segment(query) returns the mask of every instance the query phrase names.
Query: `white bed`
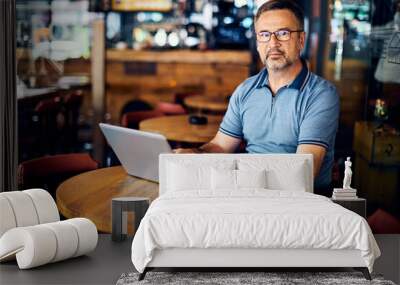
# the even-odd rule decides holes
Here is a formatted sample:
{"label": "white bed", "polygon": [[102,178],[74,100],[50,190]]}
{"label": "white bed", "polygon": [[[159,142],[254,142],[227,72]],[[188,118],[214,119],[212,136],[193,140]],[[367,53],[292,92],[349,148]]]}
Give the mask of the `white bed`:
{"label": "white bed", "polygon": [[349,267],[360,268],[368,279],[372,270],[374,261],[381,253],[367,223],[362,217],[332,202],[328,198],[313,194],[312,181],[312,155],[270,155],[236,154],[185,155],[167,154],[160,156],[160,197],[153,202],[142,221],[133,241],[132,248],[132,262],[143,278],[147,270],[157,267],[264,267]]}

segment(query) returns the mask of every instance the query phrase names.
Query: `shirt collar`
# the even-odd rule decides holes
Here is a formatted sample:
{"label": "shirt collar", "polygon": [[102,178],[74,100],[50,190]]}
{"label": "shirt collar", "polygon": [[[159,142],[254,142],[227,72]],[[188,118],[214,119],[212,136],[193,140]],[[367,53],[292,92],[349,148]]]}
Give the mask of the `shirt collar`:
{"label": "shirt collar", "polygon": [[[304,59],[302,58],[301,57],[302,67],[302,68],[300,72],[296,77],[291,83],[286,86],[289,88],[296,89],[301,91],[303,88],[309,76],[309,71],[307,67],[307,65]],[[263,69],[260,74],[258,82],[256,88],[268,87],[269,86],[268,79],[268,72],[266,68],[263,68]]]}

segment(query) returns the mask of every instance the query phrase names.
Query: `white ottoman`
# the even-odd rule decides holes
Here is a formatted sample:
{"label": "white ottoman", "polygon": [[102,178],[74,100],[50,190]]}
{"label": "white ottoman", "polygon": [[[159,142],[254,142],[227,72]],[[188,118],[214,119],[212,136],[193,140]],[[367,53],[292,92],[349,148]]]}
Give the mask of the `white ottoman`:
{"label": "white ottoman", "polygon": [[93,222],[85,218],[76,218],[63,221],[59,221],[59,214],[55,203],[51,196],[47,191],[40,189],[31,189],[31,190],[7,192],[0,193],[0,262],[16,258],[18,265],[20,269],[27,269],[45,264],[83,255],[95,249],[98,239],[98,235],[96,227]]}

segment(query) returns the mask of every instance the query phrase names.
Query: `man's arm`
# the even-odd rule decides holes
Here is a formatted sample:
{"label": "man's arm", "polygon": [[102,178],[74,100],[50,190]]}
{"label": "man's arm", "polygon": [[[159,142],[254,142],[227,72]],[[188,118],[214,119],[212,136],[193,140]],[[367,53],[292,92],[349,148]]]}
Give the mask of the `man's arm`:
{"label": "man's arm", "polygon": [[318,176],[324,157],[326,153],[326,149],[323,147],[318,145],[306,144],[302,144],[298,145],[296,153],[301,154],[312,154],[313,156],[313,162],[314,168],[313,166],[314,174],[314,179]]}
{"label": "man's arm", "polygon": [[175,153],[231,153],[235,151],[241,143],[241,139],[230,136],[218,131],[215,137],[209,142],[205,144],[198,148],[190,148],[186,149],[180,148],[174,150]]}

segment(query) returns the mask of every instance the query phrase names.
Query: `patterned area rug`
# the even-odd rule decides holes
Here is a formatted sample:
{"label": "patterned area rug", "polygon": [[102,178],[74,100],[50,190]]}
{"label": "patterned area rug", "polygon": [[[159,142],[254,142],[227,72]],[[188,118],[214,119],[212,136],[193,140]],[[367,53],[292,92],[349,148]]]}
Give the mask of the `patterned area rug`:
{"label": "patterned area rug", "polygon": [[116,284],[119,285],[129,285],[138,284],[142,285],[149,284],[154,284],[161,285],[165,284],[180,285],[190,284],[237,285],[253,284],[294,285],[300,284],[349,285],[367,284],[392,285],[396,285],[392,281],[384,280],[382,276],[378,275],[372,275],[373,281],[366,280],[361,272],[148,272],[144,280],[138,281],[139,273],[132,273],[122,274]]}

